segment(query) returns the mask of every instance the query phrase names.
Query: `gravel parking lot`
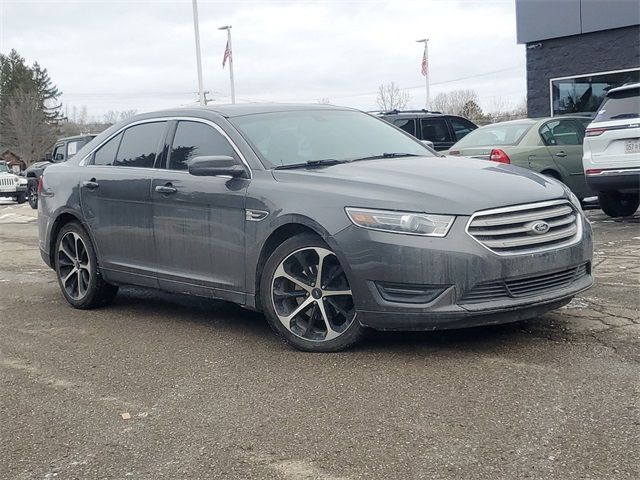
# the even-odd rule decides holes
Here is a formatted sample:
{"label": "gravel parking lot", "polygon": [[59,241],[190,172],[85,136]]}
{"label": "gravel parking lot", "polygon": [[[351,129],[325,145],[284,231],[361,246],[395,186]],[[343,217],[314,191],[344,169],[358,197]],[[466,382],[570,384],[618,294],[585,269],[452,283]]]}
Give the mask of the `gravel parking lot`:
{"label": "gravel parking lot", "polygon": [[640,479],[640,217],[611,221],[598,210],[587,212],[595,229],[595,286],[564,308],[535,320],[511,325],[436,333],[375,334],[353,350],[337,354],[306,354],[288,348],[271,334],[262,316],[225,303],[131,288],[122,290],[112,307],[91,311],[75,311],[64,302],[53,273],[42,263],[37,250],[36,211],[7,202],[0,206],[0,479],[186,478],[373,479],[435,478],[488,479]]}

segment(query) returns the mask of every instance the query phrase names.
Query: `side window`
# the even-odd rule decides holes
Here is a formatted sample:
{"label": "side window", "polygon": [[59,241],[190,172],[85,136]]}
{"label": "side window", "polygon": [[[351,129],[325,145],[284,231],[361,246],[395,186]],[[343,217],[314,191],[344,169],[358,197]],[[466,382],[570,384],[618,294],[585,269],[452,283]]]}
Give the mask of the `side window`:
{"label": "side window", "polygon": [[75,155],[79,149],[80,141],[72,141],[67,144],[67,158],[69,159]]}
{"label": "side window", "polygon": [[52,155],[53,160],[57,162],[65,160],[65,156],[64,152],[65,150],[65,146],[66,145],[62,144],[56,146],[53,152],[53,157]]}
{"label": "side window", "polygon": [[449,119],[457,141],[461,139],[476,128],[472,123],[464,119],[452,117]]}
{"label": "side window", "polygon": [[394,120],[393,124],[398,127],[410,134],[414,136],[416,135],[415,123],[415,119],[396,119],[398,120]]}
{"label": "side window", "polygon": [[424,118],[420,119],[422,135],[422,139],[434,142],[451,142],[452,140],[445,119],[440,117],[433,118]]}
{"label": "side window", "polygon": [[121,166],[147,168],[153,168],[158,148],[166,123],[167,122],[153,122],[134,126],[126,129],[116,156],[115,166]]}
{"label": "side window", "polygon": [[95,152],[93,162],[94,165],[113,165],[123,134],[121,133],[116,136],[103,145]]}
{"label": "side window", "polygon": [[582,145],[583,133],[577,123],[570,120],[553,120],[546,123],[540,130],[540,134],[546,146],[578,145]]}
{"label": "side window", "polygon": [[198,156],[203,156],[222,155],[235,157],[235,153],[232,147],[222,134],[210,126],[199,122],[185,121],[179,121],[171,148],[169,159],[168,168],[174,170],[188,170],[188,160]]}

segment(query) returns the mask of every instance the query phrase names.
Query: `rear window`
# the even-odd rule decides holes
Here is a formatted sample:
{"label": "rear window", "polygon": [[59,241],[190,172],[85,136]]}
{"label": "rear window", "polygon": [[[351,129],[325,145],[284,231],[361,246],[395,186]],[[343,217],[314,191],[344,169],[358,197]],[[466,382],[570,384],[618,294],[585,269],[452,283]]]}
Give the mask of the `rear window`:
{"label": "rear window", "polygon": [[601,122],[613,120],[639,118],[640,116],[640,89],[636,88],[612,93],[608,96],[601,106],[593,122]]}
{"label": "rear window", "polygon": [[454,145],[458,148],[464,148],[492,146],[509,146],[518,144],[524,136],[535,123],[525,123],[503,124],[491,125],[479,128],[468,134]]}

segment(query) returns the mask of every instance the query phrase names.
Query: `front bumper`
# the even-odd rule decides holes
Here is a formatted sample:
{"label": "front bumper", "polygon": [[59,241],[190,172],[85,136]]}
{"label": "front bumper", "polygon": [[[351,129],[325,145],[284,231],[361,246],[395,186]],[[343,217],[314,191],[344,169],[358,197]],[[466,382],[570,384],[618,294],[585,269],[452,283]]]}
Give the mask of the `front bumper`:
{"label": "front bumper", "polygon": [[15,187],[15,190],[8,191],[4,191],[0,190],[0,197],[15,197],[20,194],[25,193],[27,188],[26,185],[20,185]]}
{"label": "front bumper", "polygon": [[[366,326],[382,330],[431,330],[503,323],[532,318],[568,303],[574,295],[589,288],[593,282],[591,271],[592,249],[591,228],[587,220],[581,215],[582,237],[579,242],[553,250],[510,256],[497,255],[480,245],[464,231],[469,217],[458,217],[446,238],[422,237],[372,231],[351,226],[335,235],[336,248],[349,278],[359,321]],[[516,297],[507,296],[482,300],[467,301],[468,295],[476,287],[492,282],[541,276],[569,269],[583,268],[583,275],[558,287]],[[384,300],[379,287],[380,283],[412,286],[419,285],[440,288],[442,292],[426,304]]]}

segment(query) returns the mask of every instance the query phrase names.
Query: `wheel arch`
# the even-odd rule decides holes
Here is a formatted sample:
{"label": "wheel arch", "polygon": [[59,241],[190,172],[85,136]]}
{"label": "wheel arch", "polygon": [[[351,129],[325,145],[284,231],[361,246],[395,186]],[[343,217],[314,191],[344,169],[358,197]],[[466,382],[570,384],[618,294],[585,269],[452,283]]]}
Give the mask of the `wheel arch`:
{"label": "wheel arch", "polygon": [[332,250],[336,251],[336,245],[328,231],[317,222],[307,217],[300,215],[293,215],[281,218],[277,226],[271,232],[263,243],[258,256],[255,270],[255,277],[248,285],[252,285],[255,297],[255,308],[261,310],[260,288],[260,284],[265,264],[271,255],[280,244],[292,237],[301,234],[308,233],[316,235],[328,244]]}
{"label": "wheel arch", "polygon": [[49,260],[52,267],[55,265],[55,243],[59,233],[62,228],[69,223],[76,222],[80,224],[87,232],[92,242],[95,250],[96,247],[94,239],[82,218],[78,213],[71,210],[64,210],[59,212],[52,224],[49,239]]}

